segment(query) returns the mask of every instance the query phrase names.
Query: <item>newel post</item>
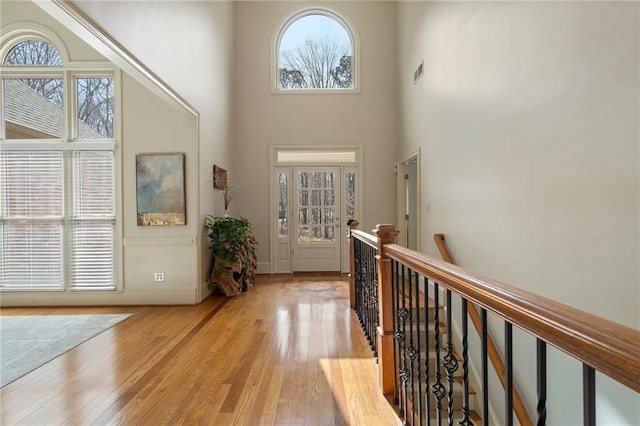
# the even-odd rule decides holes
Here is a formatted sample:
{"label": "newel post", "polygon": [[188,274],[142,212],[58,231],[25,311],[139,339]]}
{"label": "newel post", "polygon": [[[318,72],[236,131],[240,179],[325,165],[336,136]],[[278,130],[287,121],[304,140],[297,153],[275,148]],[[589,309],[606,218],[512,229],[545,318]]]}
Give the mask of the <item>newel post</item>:
{"label": "newel post", "polygon": [[387,224],[379,225],[371,231],[378,237],[378,253],[376,257],[378,268],[378,294],[379,316],[379,325],[377,329],[377,338],[379,377],[380,384],[383,394],[388,394],[393,392],[394,388],[394,370],[393,347],[394,343],[393,330],[393,314],[392,297],[393,293],[391,269],[391,261],[386,255],[384,248],[386,244],[391,244],[395,242],[395,237],[400,233],[394,225]]}
{"label": "newel post", "polygon": [[352,234],[352,231],[356,229],[359,223],[356,219],[350,219],[347,223],[349,230],[348,236],[349,242],[349,257],[350,261],[349,280],[349,286],[350,306],[352,310],[356,308],[355,276],[355,239]]}

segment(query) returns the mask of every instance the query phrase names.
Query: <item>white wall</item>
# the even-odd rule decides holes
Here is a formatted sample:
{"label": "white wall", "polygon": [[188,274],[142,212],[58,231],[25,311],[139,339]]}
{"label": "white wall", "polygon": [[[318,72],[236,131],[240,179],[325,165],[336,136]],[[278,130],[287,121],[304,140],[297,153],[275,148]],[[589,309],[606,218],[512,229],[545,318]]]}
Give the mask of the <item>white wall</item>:
{"label": "white wall", "polygon": [[[639,174],[639,116],[640,110],[639,3],[610,2],[400,2],[399,7],[400,70],[403,140],[398,151],[400,155],[420,146],[422,158],[422,247],[427,253],[438,257],[431,235],[444,232],[457,263],[469,269],[635,328],[640,327]],[[561,360],[551,370],[551,387],[570,408],[567,417],[550,411],[551,424],[580,422],[574,402],[564,398],[576,393],[555,374],[574,369]],[[414,87],[412,74],[423,58],[425,70],[422,78]],[[628,425],[640,422],[637,408],[627,405]],[[533,346],[520,357],[522,364],[532,365]],[[616,424],[611,407],[598,413],[612,415],[602,423]],[[606,399],[601,406],[612,405]]]}
{"label": "white wall", "polygon": [[[231,162],[230,146],[232,142],[231,111],[233,18],[233,6],[231,2],[176,2],[172,1],[156,2],[121,1],[117,2],[79,1],[80,7],[129,51],[192,105],[200,113],[198,143],[193,152],[195,159],[192,163],[195,213],[186,236],[195,238],[198,248],[198,258],[187,264],[176,264],[175,268],[191,268],[195,265],[194,285],[199,284],[198,301],[208,294],[205,282],[209,260],[206,237],[202,227],[203,216],[210,213],[221,214],[224,208],[220,192],[212,189],[212,168],[214,163],[228,169]],[[176,136],[174,142],[176,151],[189,151],[188,140]],[[162,235],[172,235],[170,231]]]}
{"label": "white wall", "polygon": [[[444,232],[460,265],[633,327],[640,326],[638,132],[639,93],[638,3],[452,3],[401,3],[402,100],[405,131],[401,152],[420,145],[422,152],[424,242],[435,232]],[[425,61],[425,74],[415,87],[412,83],[412,72],[423,57]],[[430,253],[436,253],[434,244],[424,244]]]}
{"label": "white wall", "polygon": [[[205,280],[208,267],[208,252],[202,229],[202,215],[223,209],[210,184],[212,164],[229,164],[231,70],[232,10],[230,3],[114,2],[84,2],[80,5],[93,18],[163,80],[169,84],[202,114],[200,119],[166,98],[160,98],[125,73],[122,78],[122,140],[118,141],[121,149],[122,174],[120,182],[122,229],[120,274],[122,278],[122,291],[97,293],[2,294],[2,304],[127,304],[198,303],[207,293]],[[136,223],[135,154],[145,152],[185,152],[186,173],[187,225],[178,227],[139,227]],[[36,22],[51,29],[62,38],[72,60],[105,60],[93,48],[29,1],[2,1],[2,25],[24,21]],[[153,272],[165,272],[166,280],[161,285],[153,282]]]}
{"label": "white wall", "polygon": [[395,219],[395,176],[393,172],[399,120],[396,61],[396,8],[394,2],[338,2],[329,4],[345,14],[354,24],[362,45],[361,92],[352,94],[271,94],[270,46],[278,25],[295,12],[314,3],[294,2],[243,1],[234,3],[235,20],[235,100],[234,111],[236,135],[234,142],[234,166],[229,172],[232,179],[240,185],[242,191],[232,205],[232,212],[246,217],[252,222],[259,245],[258,260],[261,265],[269,262],[269,174],[268,166],[269,144],[362,144],[364,148],[364,176],[366,181],[360,229],[371,230],[376,223],[393,223]]}
{"label": "white wall", "polygon": [[[197,303],[196,296],[198,273],[198,248],[196,236],[199,231],[197,192],[196,182],[198,178],[197,159],[197,124],[194,116],[162,101],[131,78],[126,76],[122,81],[123,104],[122,119],[123,135],[122,146],[123,254],[124,290],[128,300],[134,300],[138,303]],[[179,152],[185,154],[186,226],[156,227],[137,226],[136,162],[136,153]],[[153,272],[165,272],[165,281],[160,284],[153,281]]]}

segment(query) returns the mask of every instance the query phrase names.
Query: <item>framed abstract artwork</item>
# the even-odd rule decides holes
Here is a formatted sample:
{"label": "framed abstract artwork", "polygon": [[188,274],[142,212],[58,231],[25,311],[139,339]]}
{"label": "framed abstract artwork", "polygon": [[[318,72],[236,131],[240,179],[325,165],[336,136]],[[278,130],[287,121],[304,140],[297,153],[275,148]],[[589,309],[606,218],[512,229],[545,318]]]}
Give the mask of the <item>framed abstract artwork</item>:
{"label": "framed abstract artwork", "polygon": [[136,182],[137,204],[137,226],[163,226],[186,225],[185,173],[185,155],[181,153],[151,153],[136,155]]}

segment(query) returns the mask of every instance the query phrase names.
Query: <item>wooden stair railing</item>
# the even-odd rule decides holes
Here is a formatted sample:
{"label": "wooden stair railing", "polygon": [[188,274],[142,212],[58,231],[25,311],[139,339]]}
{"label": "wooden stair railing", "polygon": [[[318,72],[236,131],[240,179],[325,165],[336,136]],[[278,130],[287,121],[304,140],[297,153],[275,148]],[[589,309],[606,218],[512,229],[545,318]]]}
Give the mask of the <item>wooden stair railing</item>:
{"label": "wooden stair railing", "polygon": [[[394,395],[398,395],[396,373],[403,377],[404,393],[408,389],[404,383],[404,370],[396,372],[397,360],[389,359],[391,355],[396,356],[396,346],[389,337],[394,331],[402,336],[411,303],[406,311],[403,301],[402,309],[389,312],[389,303],[384,301],[383,295],[393,293],[394,282],[403,282],[405,269],[415,276],[414,284],[417,292],[418,278],[423,276],[425,285],[433,283],[437,294],[439,288],[447,291],[447,304],[450,303],[449,291],[462,299],[463,312],[469,312],[464,318],[480,311],[482,315],[484,353],[488,355],[489,351],[485,344],[487,312],[505,321],[506,363],[496,363],[495,371],[504,371],[505,400],[507,424],[512,424],[514,413],[520,424],[533,424],[527,417],[516,414],[516,406],[523,405],[520,397],[514,397],[513,372],[512,327],[515,326],[536,338],[538,382],[537,424],[544,424],[546,420],[546,344],[551,345],[583,364],[583,412],[585,425],[595,425],[595,371],[604,374],[640,394],[640,331],[605,319],[552,300],[482,276],[452,264],[450,254],[442,255],[448,262],[444,262],[393,243],[397,231],[393,225],[378,225],[373,235],[355,229],[357,222],[350,226],[350,245],[374,248],[378,272],[373,287],[381,297],[379,301],[378,345],[381,390],[387,394],[392,387]],[[415,352],[409,339],[409,346],[397,349],[413,359]],[[400,330],[389,326],[388,319],[401,318]],[[489,413],[485,393],[482,410],[485,416]],[[463,341],[463,364],[466,363],[466,337]],[[440,378],[431,388],[437,398],[441,398],[434,388],[439,385]],[[444,238],[436,237],[436,244],[444,246]],[[466,336],[466,319],[463,319],[463,334]],[[405,417],[405,424],[413,424],[413,420]],[[435,347],[440,347],[436,331]],[[359,271],[351,269],[352,278]],[[401,267],[402,278],[397,277]],[[466,309],[472,303],[474,309]],[[386,368],[394,368],[392,374]],[[470,407],[467,400],[464,407]],[[433,323],[438,323],[436,315]],[[453,424],[450,416],[448,424]]]}
{"label": "wooden stair railing", "polygon": [[[505,388],[505,365],[494,343],[492,338],[488,335],[487,345],[489,358],[493,366],[497,376],[503,388]],[[528,425],[534,425],[516,387],[514,385],[513,394],[514,411],[519,423],[523,426]],[[440,253],[444,261],[454,265],[455,264],[448,250],[444,234],[434,234],[434,239]],[[481,318],[475,305],[471,301],[468,304],[468,314],[471,319],[477,333],[480,335],[482,328]]]}
{"label": "wooden stair railing", "polygon": [[386,256],[439,283],[467,300],[553,346],[585,364],[635,391],[640,393],[640,331],[588,313],[564,304],[500,282],[486,278],[466,269],[444,262],[395,244],[384,246]]}

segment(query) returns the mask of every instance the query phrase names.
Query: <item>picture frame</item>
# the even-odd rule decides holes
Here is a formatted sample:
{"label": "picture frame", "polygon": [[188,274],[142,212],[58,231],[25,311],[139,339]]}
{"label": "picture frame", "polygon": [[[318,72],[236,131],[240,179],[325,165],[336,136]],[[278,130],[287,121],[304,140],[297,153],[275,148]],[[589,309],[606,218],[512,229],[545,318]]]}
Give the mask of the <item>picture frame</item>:
{"label": "picture frame", "polygon": [[223,190],[227,184],[227,171],[224,169],[214,164],[213,169],[213,185],[214,189],[219,189]]}
{"label": "picture frame", "polygon": [[136,187],[137,209],[137,226],[169,226],[186,225],[185,166],[185,153],[142,153],[136,155]]}

